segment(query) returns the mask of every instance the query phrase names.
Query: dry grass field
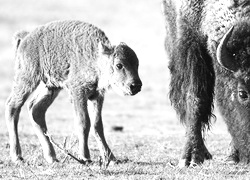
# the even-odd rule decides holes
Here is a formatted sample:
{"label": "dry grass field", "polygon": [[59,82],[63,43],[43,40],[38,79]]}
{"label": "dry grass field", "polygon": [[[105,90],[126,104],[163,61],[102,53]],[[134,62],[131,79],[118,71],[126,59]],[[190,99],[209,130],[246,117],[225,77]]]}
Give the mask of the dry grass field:
{"label": "dry grass field", "polygon": [[[0,0],[0,93],[0,179],[124,179],[234,179],[249,179],[250,169],[248,165],[229,165],[224,162],[230,141],[225,125],[217,113],[217,121],[213,120],[213,125],[211,129],[206,135],[206,144],[213,156],[213,160],[207,161],[201,166],[193,168],[177,169],[177,165],[185,140],[185,133],[184,128],[177,119],[168,99],[168,87],[169,81],[168,62],[164,49],[164,22],[161,13],[161,0],[108,0],[104,1],[98,0],[45,0],[40,1],[30,0]],[[94,137],[90,136],[89,143],[93,164],[86,166],[73,160],[56,148],[59,163],[47,164],[42,156],[42,150],[29,120],[25,104],[20,115],[19,128],[19,135],[25,164],[14,165],[10,160],[7,129],[5,124],[4,113],[4,104],[10,92],[14,73],[14,56],[12,44],[12,34],[21,29],[31,30],[38,25],[46,23],[50,21],[63,19],[77,19],[92,23],[104,30],[112,44],[117,44],[121,41],[125,42],[135,50],[140,61],[139,73],[143,82],[142,92],[133,97],[122,97],[111,91],[107,93],[103,111],[104,128],[107,141],[114,153],[121,163],[116,165],[111,165],[106,169],[100,167],[98,149]],[[66,92],[62,91],[47,113],[47,123],[49,131],[56,143],[76,155],[77,149],[75,143],[72,106]],[[123,132],[112,131],[112,126],[123,126]]]}

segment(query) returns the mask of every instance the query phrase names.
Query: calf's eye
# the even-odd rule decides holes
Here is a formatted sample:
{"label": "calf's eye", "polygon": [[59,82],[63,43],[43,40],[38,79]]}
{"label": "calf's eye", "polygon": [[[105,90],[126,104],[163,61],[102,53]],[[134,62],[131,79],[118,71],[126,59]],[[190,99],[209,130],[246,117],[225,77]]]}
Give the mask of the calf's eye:
{"label": "calf's eye", "polygon": [[122,64],[117,64],[116,66],[118,70],[119,68],[119,70],[123,68],[123,65]]}
{"label": "calf's eye", "polygon": [[245,99],[249,98],[248,97],[248,95],[246,91],[239,91],[238,93],[240,98]]}

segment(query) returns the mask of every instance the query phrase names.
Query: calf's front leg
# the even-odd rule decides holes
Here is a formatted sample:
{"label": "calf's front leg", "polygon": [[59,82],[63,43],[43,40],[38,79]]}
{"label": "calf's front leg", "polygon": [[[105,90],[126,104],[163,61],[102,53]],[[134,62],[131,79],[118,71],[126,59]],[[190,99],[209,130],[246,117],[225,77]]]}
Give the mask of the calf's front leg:
{"label": "calf's front leg", "polygon": [[75,89],[71,91],[71,97],[74,105],[75,115],[75,132],[78,137],[79,145],[79,158],[86,162],[92,161],[90,159],[90,155],[88,145],[88,140],[90,128],[90,120],[87,108],[87,100],[86,96],[82,90],[79,90]]}
{"label": "calf's front leg", "polygon": [[90,102],[91,113],[91,118],[93,122],[94,120],[94,135],[97,142],[103,162],[104,162],[105,166],[108,166],[111,160],[112,161],[116,161],[116,159],[115,157],[108,146],[108,145],[105,139],[102,120],[102,115],[101,115],[104,98],[103,95],[99,95],[93,99],[90,100],[91,104]]}

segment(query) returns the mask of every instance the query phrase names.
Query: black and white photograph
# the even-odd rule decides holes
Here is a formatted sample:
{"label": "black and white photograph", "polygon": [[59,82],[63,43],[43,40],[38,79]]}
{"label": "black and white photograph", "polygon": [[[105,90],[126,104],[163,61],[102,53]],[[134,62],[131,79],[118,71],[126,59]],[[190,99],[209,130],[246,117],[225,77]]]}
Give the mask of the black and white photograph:
{"label": "black and white photograph", "polygon": [[250,171],[250,0],[70,0],[0,0],[0,109],[0,179],[24,179],[47,180],[66,179],[135,180],[202,179],[237,180],[249,179]]}

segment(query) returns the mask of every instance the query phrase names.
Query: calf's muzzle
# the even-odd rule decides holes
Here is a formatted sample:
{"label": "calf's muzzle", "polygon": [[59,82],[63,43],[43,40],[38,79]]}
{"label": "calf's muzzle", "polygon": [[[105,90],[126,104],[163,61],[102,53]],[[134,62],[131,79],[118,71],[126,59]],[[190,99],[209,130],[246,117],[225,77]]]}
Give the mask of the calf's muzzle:
{"label": "calf's muzzle", "polygon": [[129,87],[131,92],[131,95],[134,95],[141,91],[142,84],[141,80],[135,80],[137,81],[132,81],[134,82],[130,83]]}

